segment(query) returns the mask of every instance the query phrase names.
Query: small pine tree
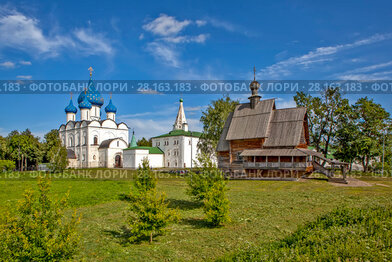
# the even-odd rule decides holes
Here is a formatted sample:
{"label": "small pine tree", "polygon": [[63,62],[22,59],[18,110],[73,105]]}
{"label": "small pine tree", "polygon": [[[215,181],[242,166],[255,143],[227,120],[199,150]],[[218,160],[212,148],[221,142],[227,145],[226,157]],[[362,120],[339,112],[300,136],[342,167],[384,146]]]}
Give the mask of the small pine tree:
{"label": "small pine tree", "polygon": [[222,223],[230,221],[229,212],[229,202],[225,194],[226,190],[226,183],[214,183],[210,189],[206,194],[203,202],[204,204],[204,214],[205,212],[207,222],[211,225],[216,227],[221,225]]}
{"label": "small pine tree", "polygon": [[191,172],[187,182],[188,184],[187,194],[199,201],[203,201],[208,193],[215,183],[219,183],[220,184],[225,183],[224,177],[222,172],[217,168],[215,164],[208,155],[199,155],[196,164],[199,168],[199,173]]}
{"label": "small pine tree", "polygon": [[165,203],[165,194],[158,194],[155,188],[151,188],[150,190],[133,194],[131,200],[130,213],[128,217],[128,224],[130,228],[130,233],[129,242],[138,242],[142,240],[148,239],[151,244],[154,236],[164,234],[166,226],[173,222],[178,221],[179,217],[178,212],[167,207],[168,203]]}
{"label": "small pine tree", "polygon": [[139,166],[136,177],[134,181],[135,188],[140,192],[143,192],[148,191],[151,189],[155,189],[156,187],[156,178],[153,171],[150,168],[149,164],[149,160],[146,158],[144,158],[141,167],[139,164]]}
{"label": "small pine tree", "polygon": [[70,219],[64,215],[64,211],[67,205],[69,194],[60,200],[56,201],[51,200],[49,196],[50,183],[48,179],[39,178],[38,183],[38,194],[31,190],[25,191],[23,199],[19,201],[15,208],[11,208],[0,218],[0,258],[6,261],[57,261],[72,258],[77,250],[80,237],[77,232],[77,226],[80,220],[75,211]]}

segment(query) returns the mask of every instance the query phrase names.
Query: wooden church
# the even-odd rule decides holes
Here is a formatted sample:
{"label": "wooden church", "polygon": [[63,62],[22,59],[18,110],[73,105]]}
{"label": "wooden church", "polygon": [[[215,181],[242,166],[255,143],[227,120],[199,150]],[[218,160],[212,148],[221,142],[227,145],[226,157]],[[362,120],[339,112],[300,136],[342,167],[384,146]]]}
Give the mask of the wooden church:
{"label": "wooden church", "polygon": [[309,141],[309,134],[306,108],[302,107],[294,108],[276,109],[275,103],[275,99],[260,100],[261,96],[257,95],[260,85],[255,79],[251,82],[250,87],[252,94],[249,98],[249,103],[239,104],[232,113],[228,116],[217,147],[218,167],[233,178],[263,178],[294,179],[311,174],[316,168],[325,169],[322,165],[318,164],[320,160],[328,160],[322,154],[308,149]]}

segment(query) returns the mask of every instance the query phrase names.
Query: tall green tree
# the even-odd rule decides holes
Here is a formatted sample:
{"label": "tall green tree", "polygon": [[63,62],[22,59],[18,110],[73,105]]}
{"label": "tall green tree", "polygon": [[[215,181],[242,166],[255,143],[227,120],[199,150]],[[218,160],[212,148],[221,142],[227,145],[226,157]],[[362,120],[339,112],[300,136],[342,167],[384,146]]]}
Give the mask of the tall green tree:
{"label": "tall green tree", "polygon": [[334,157],[343,161],[350,163],[350,170],[351,172],[353,162],[357,159],[359,153],[360,143],[360,132],[359,127],[357,124],[357,115],[353,107],[347,104],[341,112],[339,116],[337,129],[335,135],[335,143],[334,147],[336,150],[334,153]]}
{"label": "tall green tree", "polygon": [[338,87],[334,88],[330,87],[322,91],[319,97],[313,97],[310,95],[299,91],[294,98],[297,106],[306,107],[307,109],[309,129],[311,144],[315,147],[317,151],[322,152],[326,156],[333,141],[340,117],[349,103],[348,100],[343,98]]}
{"label": "tall green tree", "polygon": [[359,148],[358,157],[361,162],[363,166],[364,172],[367,172],[369,169],[371,161],[375,159],[376,157],[380,157],[382,153],[383,135],[391,130],[391,122],[390,115],[381,105],[376,103],[372,99],[366,98],[360,98],[353,106],[354,110],[357,115],[357,123],[359,130],[359,136],[358,140]]}
{"label": "tall green tree", "polygon": [[215,155],[216,148],[221,134],[226,120],[230,112],[233,112],[235,108],[240,102],[233,100],[227,96],[211,102],[211,103],[204,112],[203,110],[200,120],[203,125],[203,132],[202,139],[200,139],[198,146],[203,154],[211,155]]}
{"label": "tall green tree", "polygon": [[61,141],[59,135],[58,130],[53,129],[45,135],[45,139],[43,147],[44,147],[44,159],[49,165],[48,164],[49,169],[53,172],[60,172],[64,170],[67,166],[68,162],[67,157],[67,151],[65,147],[61,144]]}
{"label": "tall green tree", "polygon": [[15,161],[19,170],[25,170],[31,166],[37,166],[40,161],[41,163],[42,157],[42,147],[38,137],[34,137],[29,129],[27,129],[20,134],[17,130],[13,131],[7,136],[8,158]]}
{"label": "tall green tree", "polygon": [[0,137],[0,159],[4,159],[5,160],[7,156],[7,139],[1,136]]}
{"label": "tall green tree", "polygon": [[152,145],[152,141],[151,137],[148,141],[147,139],[143,137],[143,138],[137,141],[137,146],[147,146],[151,147]]}

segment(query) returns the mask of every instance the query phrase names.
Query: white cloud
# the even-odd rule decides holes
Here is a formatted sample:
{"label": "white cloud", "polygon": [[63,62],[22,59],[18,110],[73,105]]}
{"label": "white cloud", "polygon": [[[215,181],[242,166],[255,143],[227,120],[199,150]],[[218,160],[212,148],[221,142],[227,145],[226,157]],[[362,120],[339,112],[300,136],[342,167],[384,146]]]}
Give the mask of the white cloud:
{"label": "white cloud", "polygon": [[239,33],[249,37],[257,35],[255,33],[248,30],[248,29],[238,25],[225,21],[214,18],[209,17],[207,20],[209,24],[210,24],[214,27],[226,30],[226,31],[234,33]]}
{"label": "white cloud", "polygon": [[263,79],[274,78],[279,78],[291,75],[293,69],[298,69],[302,66],[306,67],[310,64],[321,63],[334,60],[334,55],[342,51],[362,46],[371,44],[392,38],[392,34],[377,34],[368,38],[356,41],[352,43],[330,46],[316,48],[315,50],[311,51],[304,55],[290,58],[279,62],[267,67],[263,69],[258,73],[258,77]]}
{"label": "white cloud", "polygon": [[32,62],[30,61],[25,61],[21,60],[23,61],[19,61],[19,64],[24,65],[32,65]]}
{"label": "white cloud", "polygon": [[384,69],[388,67],[392,68],[392,61],[381,63],[380,63],[362,67],[357,68],[333,75],[333,79],[334,78],[345,80],[367,80],[371,79],[373,80],[377,79],[382,80],[391,78],[391,71],[387,69],[387,70],[382,71],[378,72],[373,72],[380,69]]}
{"label": "white cloud", "polygon": [[16,78],[21,79],[28,80],[32,79],[32,76],[30,75],[17,75]]}
{"label": "white cloud", "polygon": [[[146,50],[150,53],[159,61],[171,67],[178,68],[183,64],[180,60],[181,52],[177,45],[181,44],[183,45],[191,43],[196,43],[201,44],[205,43],[209,35],[204,33],[196,35],[192,35],[180,34],[185,28],[192,24],[197,25],[199,28],[207,23],[203,20],[198,20],[194,21],[190,20],[185,20],[181,21],[176,19],[175,17],[164,14],[160,14],[160,16],[148,23],[143,25],[142,28],[146,31],[151,33],[155,37],[152,41],[146,44]],[[139,36],[140,40],[144,39],[144,33]]]}
{"label": "white cloud", "polygon": [[275,100],[277,108],[279,109],[280,108],[291,108],[296,107],[296,104],[293,98],[290,98],[287,100],[280,98],[276,98]]}
{"label": "white cloud", "polygon": [[207,21],[203,20],[196,20],[195,22],[198,27],[199,27],[203,26],[207,24]]}
{"label": "white cloud", "polygon": [[26,51],[32,50],[40,54],[45,53],[53,55],[57,55],[58,51],[70,43],[70,39],[60,36],[49,37],[44,35],[41,29],[38,25],[39,21],[36,19],[27,17],[19,12],[12,12],[7,15],[2,15],[0,18],[0,38],[3,40],[0,42],[0,46],[14,48]]}
{"label": "white cloud", "polygon": [[343,74],[339,76],[339,79],[346,80],[388,80],[392,78],[392,71],[384,71],[380,72],[373,73],[355,74]]}
{"label": "white cloud", "polygon": [[154,20],[147,24],[143,25],[143,29],[152,33],[156,35],[163,36],[167,36],[176,35],[191,23],[191,21],[189,20],[184,20],[182,21],[176,20],[176,18],[172,16],[169,16],[165,14],[160,14],[160,16]]}
{"label": "white cloud", "polygon": [[10,69],[15,67],[15,63],[10,61],[8,61],[0,63],[0,66],[4,68]]}
{"label": "white cloud", "polygon": [[[5,10],[3,9],[0,15],[0,44],[0,48],[11,48],[21,50],[35,56],[42,55],[49,57],[58,56],[62,51],[66,50],[83,51],[80,53],[85,55],[100,54],[111,54],[113,51],[109,41],[105,39],[100,33],[94,33],[89,29],[78,29],[72,34],[64,35],[57,33],[46,35],[41,28],[39,20],[35,18],[27,16],[14,10]],[[88,53],[85,53],[87,49]]]}
{"label": "white cloud", "polygon": [[168,37],[162,38],[164,41],[177,44],[180,43],[193,43],[191,42],[200,43],[204,43],[208,37],[210,35],[206,34],[200,34],[196,36],[182,36]]}
{"label": "white cloud", "polygon": [[114,50],[111,45],[109,41],[105,38],[103,34],[92,32],[92,30],[90,29],[77,29],[74,33],[76,37],[79,41],[83,43],[84,44],[79,47],[83,48],[83,53],[92,54],[104,54],[109,55],[113,54]]}
{"label": "white cloud", "polygon": [[206,106],[200,106],[190,107],[186,107],[184,108],[185,112],[186,114],[186,112],[201,111],[207,108],[209,106],[204,105]]}
{"label": "white cloud", "polygon": [[378,69],[387,67],[392,66],[392,61],[388,61],[390,62],[381,63],[364,67],[359,68],[344,72],[347,74],[348,73],[352,74],[353,73],[359,73],[370,72]]}
{"label": "white cloud", "polygon": [[146,50],[152,54],[155,58],[163,62],[163,63],[176,68],[180,67],[181,63],[179,59],[179,55],[174,46],[170,45],[160,42],[152,42],[147,44]]}

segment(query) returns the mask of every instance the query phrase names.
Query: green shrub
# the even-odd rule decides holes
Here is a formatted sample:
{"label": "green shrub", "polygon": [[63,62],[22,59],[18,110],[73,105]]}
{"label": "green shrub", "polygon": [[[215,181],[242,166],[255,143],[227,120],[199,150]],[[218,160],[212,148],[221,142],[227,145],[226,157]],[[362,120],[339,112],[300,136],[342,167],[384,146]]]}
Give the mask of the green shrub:
{"label": "green shrub", "polygon": [[299,227],[296,232],[280,241],[277,241],[270,244],[263,245],[259,248],[241,252],[231,255],[220,260],[223,261],[392,261],[392,207],[372,207],[364,209],[358,209],[341,208],[320,217],[315,221]]}
{"label": "green shrub", "polygon": [[228,214],[229,212],[229,202],[225,194],[226,190],[226,183],[225,182],[221,183],[215,183],[209,190],[206,194],[203,202],[205,207],[203,209],[206,216],[206,219],[209,224],[213,226],[218,226],[225,222],[231,221]]}
{"label": "green shrub", "polygon": [[54,201],[49,198],[49,194],[50,182],[46,179],[39,178],[38,183],[38,193],[31,190],[25,191],[23,199],[19,201],[15,208],[11,208],[0,218],[0,258],[5,261],[56,261],[69,259],[74,255],[78,248],[79,236],[76,230],[80,220],[75,211],[70,219],[64,215],[64,211],[67,206],[68,198],[68,194],[59,201]]}
{"label": "green shrub", "polygon": [[225,184],[223,173],[219,170],[209,157],[205,156],[206,155],[202,155],[198,157],[198,162],[197,164],[199,167],[198,173],[191,172],[189,177],[187,180],[188,185],[187,194],[199,201],[203,201],[208,193],[215,183]]}
{"label": "green shrub", "polygon": [[128,224],[130,228],[130,233],[129,242],[137,242],[148,239],[151,244],[154,236],[163,234],[167,225],[178,220],[179,218],[178,212],[167,207],[168,203],[165,203],[165,194],[158,194],[155,188],[146,191],[131,195],[131,199],[130,212],[128,218]]}
{"label": "green shrub", "polygon": [[159,194],[156,190],[156,179],[154,173],[150,168],[148,159],[144,158],[141,166],[139,166],[136,177],[134,181],[135,192],[131,192],[129,199],[131,202],[127,219],[127,223],[130,229],[130,233],[129,242],[137,242],[147,239],[149,239],[150,244],[155,236],[163,234],[167,225],[178,220],[179,218],[178,212],[167,207],[168,203],[165,203],[165,193]]}
{"label": "green shrub", "polygon": [[0,172],[9,171],[13,171],[15,168],[15,162],[11,160],[0,160]]}
{"label": "green shrub", "polygon": [[151,170],[149,166],[149,162],[147,158],[143,158],[142,165],[138,168],[136,177],[134,181],[135,188],[139,191],[147,191],[151,189],[155,189],[156,187],[156,178],[153,171]]}

